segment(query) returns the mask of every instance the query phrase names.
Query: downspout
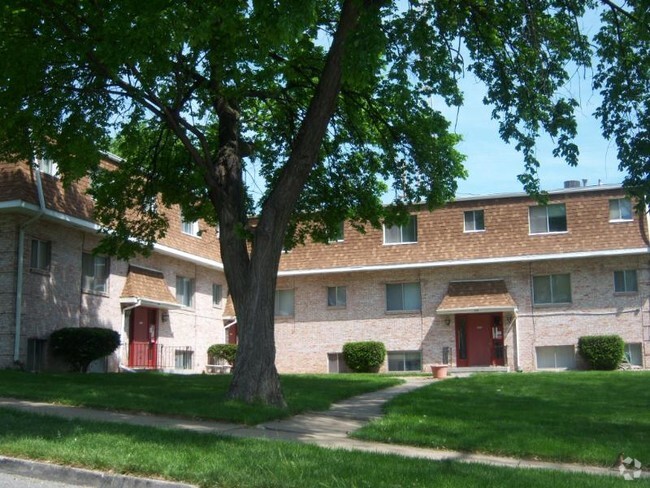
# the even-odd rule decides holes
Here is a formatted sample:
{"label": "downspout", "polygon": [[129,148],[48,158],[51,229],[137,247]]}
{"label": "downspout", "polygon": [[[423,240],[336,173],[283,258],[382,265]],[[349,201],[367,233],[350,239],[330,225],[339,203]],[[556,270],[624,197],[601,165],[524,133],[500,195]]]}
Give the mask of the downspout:
{"label": "downspout", "polygon": [[[124,332],[126,325],[126,312],[138,307],[141,306],[141,300],[139,297],[136,301],[136,303],[123,309],[122,310],[122,329]],[[123,356],[123,354],[120,354],[121,357],[119,366],[118,367],[119,370],[123,370],[129,372],[133,372],[135,371],[120,363]]]}
{"label": "downspout", "polygon": [[515,341],[515,366],[517,372],[521,371],[520,360],[520,351],[519,334],[518,327],[517,312],[516,308],[513,313],[513,325]]}
{"label": "downspout", "polygon": [[36,168],[35,160],[32,158],[32,168],[34,168],[39,204],[39,209],[38,213],[24,223],[20,225],[18,235],[18,244],[17,267],[16,286],[15,319],[14,363],[19,363],[20,355],[20,338],[22,331],[22,305],[24,272],[24,252],[25,230],[30,224],[42,217],[46,210],[41,178],[40,167]]}

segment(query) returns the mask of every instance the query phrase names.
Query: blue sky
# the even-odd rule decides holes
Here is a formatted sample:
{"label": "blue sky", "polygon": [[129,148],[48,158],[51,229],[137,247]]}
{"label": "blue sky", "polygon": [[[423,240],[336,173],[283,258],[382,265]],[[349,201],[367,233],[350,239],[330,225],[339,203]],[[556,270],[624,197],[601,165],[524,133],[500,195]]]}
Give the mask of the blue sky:
{"label": "blue sky", "polygon": [[[499,137],[497,121],[491,119],[491,108],[482,104],[484,88],[469,72],[462,83],[465,94],[465,102],[456,115],[456,109],[448,109],[442,105],[433,107],[445,114],[463,137],[459,150],[468,157],[465,164],[469,174],[468,179],[459,181],[458,197],[522,191],[522,186],[517,177],[524,169],[522,155]],[[540,139],[537,154],[541,163],[540,176],[542,189],[549,190],[562,188],[564,180],[578,180],[587,179],[587,185],[614,183],[620,183],[625,175],[618,168],[615,145],[602,137],[598,120],[592,115],[599,103],[599,95],[592,92],[589,81],[577,74],[571,86],[566,88],[582,103],[577,114],[578,124],[578,136],[576,140],[580,150],[579,166],[573,168],[567,165],[565,161],[552,157],[553,142],[547,137]]]}

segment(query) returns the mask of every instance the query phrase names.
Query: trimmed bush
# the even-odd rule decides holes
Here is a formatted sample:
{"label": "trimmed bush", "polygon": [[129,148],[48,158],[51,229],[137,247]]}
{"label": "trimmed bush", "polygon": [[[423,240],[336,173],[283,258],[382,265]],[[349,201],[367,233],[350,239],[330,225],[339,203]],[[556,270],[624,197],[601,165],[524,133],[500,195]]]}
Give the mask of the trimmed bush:
{"label": "trimmed bush", "polygon": [[616,370],[620,365],[624,356],[624,341],[619,335],[603,335],[601,336],[584,336],[579,338],[578,345],[578,350],[580,354],[587,362],[591,369],[600,370]]}
{"label": "trimmed bush", "polygon": [[237,344],[215,344],[210,346],[208,350],[208,354],[209,358],[222,359],[234,367],[237,350]]}
{"label": "trimmed bush", "polygon": [[70,364],[73,370],[86,373],[91,362],[95,360],[106,356],[114,352],[120,344],[120,337],[118,332],[110,329],[95,327],[70,327],[54,331],[50,336],[50,346],[54,355],[61,357]]}
{"label": "trimmed bush", "polygon": [[351,370],[355,372],[377,372],[379,368],[383,363],[386,355],[386,350],[383,342],[369,341],[363,342],[352,342],[344,344],[343,349],[343,356],[346,363]]}

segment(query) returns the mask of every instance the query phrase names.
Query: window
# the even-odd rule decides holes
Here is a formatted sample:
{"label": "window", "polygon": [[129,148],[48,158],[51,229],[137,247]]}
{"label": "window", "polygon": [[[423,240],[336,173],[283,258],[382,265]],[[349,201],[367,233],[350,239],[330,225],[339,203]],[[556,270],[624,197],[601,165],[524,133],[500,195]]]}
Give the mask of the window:
{"label": "window", "polygon": [[192,369],[193,351],[188,348],[186,349],[177,349],[174,351],[175,355],[175,369],[180,370],[188,370]]}
{"label": "window", "polygon": [[464,212],[464,232],[472,232],[483,231],[485,230],[484,219],[484,210],[473,210]]}
{"label": "window", "polygon": [[43,241],[36,239],[32,239],[31,250],[30,267],[34,270],[49,271],[51,262],[51,242],[47,241]]}
{"label": "window", "polygon": [[388,371],[422,371],[421,356],[421,351],[395,351],[387,353],[388,361]]}
{"label": "window", "polygon": [[178,302],[182,305],[186,307],[192,307],[194,302],[194,280],[192,279],[180,276],[177,276],[176,281],[176,298]]}
{"label": "window", "polygon": [[83,253],[82,258],[82,290],[86,292],[99,293],[108,293],[109,262],[109,257],[97,256],[87,253]]}
{"label": "window", "polygon": [[335,242],[343,242],[344,240],[344,224],[345,223],[341,222],[340,223],[336,229],[332,234],[328,240],[328,242],[332,243]]}
{"label": "window", "polygon": [[567,231],[566,209],[564,204],[551,204],[553,205],[529,207],[530,234],[534,234],[558,232],[563,232]]}
{"label": "window", "polygon": [[412,283],[388,284],[386,286],[386,311],[417,311],[421,310],[420,282]]}
{"label": "window", "polygon": [[328,361],[328,373],[349,373],[353,371],[346,364],[342,353],[327,353]]}
{"label": "window", "polygon": [[609,221],[628,221],[633,219],[632,212],[632,207],[630,199],[626,198],[622,198],[618,199],[613,199],[609,200]]}
{"label": "window", "polygon": [[625,354],[625,358],[629,363],[630,365],[639,366],[643,367],[643,360],[641,343],[626,343],[624,349]]}
{"label": "window", "polygon": [[289,317],[294,315],[294,289],[288,289],[286,290],[276,290],[275,297],[275,316],[284,317]]}
{"label": "window", "polygon": [[536,351],[537,369],[576,369],[576,356],[575,347],[572,345],[568,345],[564,346],[548,346],[536,347]]}
{"label": "window", "polygon": [[552,275],[537,276],[533,277],[533,300],[535,305],[546,304],[571,303],[571,287],[569,274],[558,274]]}
{"label": "window", "polygon": [[198,237],[199,235],[199,229],[198,222],[196,221],[185,221],[183,218],[182,223],[182,228],[181,226],[182,233],[193,236]]}
{"label": "window", "polygon": [[413,243],[417,242],[417,216],[410,216],[409,221],[406,225],[395,225],[390,227],[384,226],[384,244],[392,244]]}
{"label": "window", "polygon": [[347,299],[346,294],[346,286],[337,286],[333,287],[327,287],[327,307],[346,307],[346,303]]}
{"label": "window", "polygon": [[213,282],[212,289],[212,302],[214,307],[220,307],[223,295],[222,290],[222,285],[214,283]]}
{"label": "window", "polygon": [[53,160],[49,159],[40,159],[38,162],[39,169],[41,173],[44,173],[53,176],[58,176],[58,166]]}
{"label": "window", "polygon": [[617,293],[634,293],[638,291],[637,278],[637,274],[636,270],[623,270],[619,271],[614,271],[614,291]]}

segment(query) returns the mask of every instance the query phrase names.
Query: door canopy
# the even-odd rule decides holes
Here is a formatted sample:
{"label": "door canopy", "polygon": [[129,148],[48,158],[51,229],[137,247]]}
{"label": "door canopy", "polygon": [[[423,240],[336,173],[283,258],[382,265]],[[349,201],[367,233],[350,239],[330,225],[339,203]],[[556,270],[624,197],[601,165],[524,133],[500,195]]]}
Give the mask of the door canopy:
{"label": "door canopy", "polygon": [[449,283],[448,290],[441,303],[436,311],[438,315],[468,313],[516,312],[517,308],[515,302],[508,291],[504,280],[479,280],[477,281],[454,281]]}

